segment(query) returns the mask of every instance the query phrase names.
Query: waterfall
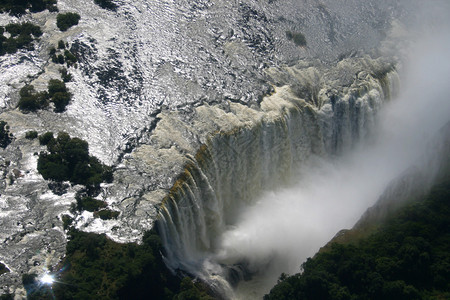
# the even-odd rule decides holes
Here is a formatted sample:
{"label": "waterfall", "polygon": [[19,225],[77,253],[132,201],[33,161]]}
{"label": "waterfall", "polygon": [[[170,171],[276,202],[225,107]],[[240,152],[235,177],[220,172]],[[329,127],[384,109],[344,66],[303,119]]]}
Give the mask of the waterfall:
{"label": "waterfall", "polygon": [[395,70],[391,70],[378,78],[369,75],[355,87],[342,89],[344,92],[332,93],[319,92],[316,102],[312,103],[295,96],[290,86],[279,87],[274,94],[264,98],[260,106],[263,114],[229,131],[217,131],[208,137],[194,156],[189,156],[189,161],[161,205],[158,224],[165,249],[165,258],[168,266],[173,270],[181,269],[208,282],[222,293],[226,293],[231,290],[228,284],[237,273],[232,269],[237,266],[224,266],[225,263],[215,262],[213,257],[218,250],[218,239],[226,229],[234,224],[236,216],[240,209],[250,204],[263,192],[288,184],[293,173],[304,163],[316,156],[322,157],[341,153],[353,146],[357,141],[368,138],[383,102],[389,99],[392,89],[396,87],[398,80]]}

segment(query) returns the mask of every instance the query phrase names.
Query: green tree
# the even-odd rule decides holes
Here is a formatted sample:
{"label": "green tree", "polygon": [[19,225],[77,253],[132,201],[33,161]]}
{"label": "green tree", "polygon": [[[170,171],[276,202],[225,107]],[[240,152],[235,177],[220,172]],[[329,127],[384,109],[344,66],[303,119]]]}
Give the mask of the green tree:
{"label": "green tree", "polygon": [[65,31],[69,29],[71,27],[77,25],[80,19],[80,15],[76,14],[78,13],[66,12],[68,13],[62,13],[57,15],[57,26],[61,31]]}
{"label": "green tree", "polygon": [[27,139],[35,139],[39,136],[38,135],[37,131],[31,130],[33,131],[30,131],[26,132],[25,137]]}
{"label": "green tree", "polygon": [[51,101],[54,103],[55,107],[54,111],[58,113],[65,111],[66,107],[69,103],[71,99],[71,97],[70,93],[65,93],[57,92],[52,96]]}
{"label": "green tree", "polygon": [[[38,159],[38,170],[45,179],[49,179],[57,181],[69,181],[76,184],[81,184],[98,190],[100,183],[112,180],[112,169],[104,165],[95,157],[89,155],[89,149],[87,141],[77,138],[71,138],[66,132],[60,132],[55,140],[53,133],[49,132],[39,136],[40,143],[47,146],[47,149],[50,153],[41,152]],[[57,95],[59,91],[54,94]]]}
{"label": "green tree", "polygon": [[303,273],[281,278],[277,285],[263,299],[371,299],[446,299],[450,297],[450,201],[450,173],[446,175],[442,182],[434,186],[429,195],[418,201],[410,204],[394,214],[372,234],[364,238],[354,240],[349,244],[340,244],[334,243],[308,260],[302,265]]}
{"label": "green tree", "polygon": [[0,119],[0,147],[2,148],[6,148],[11,142],[13,137],[12,133],[9,132],[9,128],[8,124],[4,121],[1,121]]}
{"label": "green tree", "polygon": [[51,79],[48,83],[48,92],[50,97],[53,97],[55,93],[67,93],[67,89],[65,83],[57,79]]}
{"label": "green tree", "polygon": [[54,136],[52,132],[47,132],[39,136],[39,141],[41,145],[48,145],[49,143],[55,141]]}
{"label": "green tree", "polygon": [[20,99],[18,103],[18,107],[21,111],[26,112],[33,112],[39,109],[45,108],[48,104],[49,96],[47,92],[41,92],[37,93],[34,89],[34,85],[26,85],[19,91]]}
{"label": "green tree", "polygon": [[94,2],[102,8],[114,11],[116,10],[118,6],[112,1],[110,0],[94,0]]}

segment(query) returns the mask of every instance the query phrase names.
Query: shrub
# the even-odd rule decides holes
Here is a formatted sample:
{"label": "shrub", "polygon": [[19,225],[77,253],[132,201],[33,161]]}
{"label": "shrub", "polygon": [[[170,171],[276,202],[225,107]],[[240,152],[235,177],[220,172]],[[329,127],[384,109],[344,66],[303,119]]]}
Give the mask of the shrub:
{"label": "shrub", "polygon": [[68,71],[66,68],[62,68],[58,71],[60,71],[61,77],[63,81],[63,82],[67,82],[71,81],[72,77],[72,76]]}
{"label": "shrub", "polygon": [[67,230],[73,222],[73,218],[68,215],[62,215],[61,219],[63,223],[63,226],[64,230]]}
{"label": "shrub", "polygon": [[107,206],[106,202],[99,200],[93,198],[88,196],[84,196],[77,195],[76,199],[77,201],[77,209],[80,211],[84,210],[92,212],[95,212]]}
{"label": "shrub", "polygon": [[63,64],[65,63],[65,60],[63,55],[60,54],[56,56],[56,63]]}
{"label": "shrub", "polygon": [[90,187],[98,187],[101,182],[111,180],[112,176],[112,169],[104,165],[96,158],[89,155],[88,143],[78,138],[72,138],[66,133],[60,132],[55,140],[52,133],[48,133],[40,137],[41,144],[46,143],[49,153],[41,152],[38,159],[38,171],[45,179],[49,179],[57,181],[69,181],[75,184],[81,184]]}
{"label": "shrub", "polygon": [[11,23],[5,26],[5,30],[8,32],[14,37],[22,35],[32,35],[36,37],[40,37],[42,34],[42,32],[39,26],[33,24],[28,22],[27,22],[19,24],[15,23]]}
{"label": "shrub", "polygon": [[296,32],[286,31],[286,38],[287,36],[288,40],[292,40],[296,45],[301,46],[306,46],[306,40],[305,36],[301,33],[300,32]]}
{"label": "shrub", "polygon": [[5,121],[0,121],[0,146],[1,148],[5,148],[11,143],[13,136],[9,131],[9,127]]}
{"label": "shrub", "polygon": [[65,47],[65,44],[63,40],[59,40],[58,43],[58,49],[65,49],[66,45]]}
{"label": "shrub", "polygon": [[39,141],[41,145],[48,145],[49,143],[54,141],[54,136],[52,132],[47,132],[39,136]]}
{"label": "shrub", "polygon": [[[13,54],[19,49],[33,50],[32,42],[43,34],[40,27],[28,22],[20,24],[14,23],[7,24],[4,28],[0,26],[0,55],[7,53]],[[8,39],[2,34],[6,31],[11,35]]]}
{"label": "shrub", "polygon": [[56,53],[56,48],[55,47],[51,47],[49,51],[49,55],[53,57]]}
{"label": "shrub", "polygon": [[48,84],[48,92],[50,97],[53,97],[55,93],[59,93],[58,92],[62,93],[66,93],[67,91],[67,89],[64,83],[64,82],[61,81],[56,79],[51,79]]}
{"label": "shrub", "polygon": [[35,139],[39,136],[38,135],[37,131],[31,130],[33,131],[30,131],[26,132],[25,137],[27,139]]}
{"label": "shrub", "polygon": [[56,0],[19,0],[21,1],[15,0],[5,0],[0,2],[0,12],[7,12],[11,15],[18,16],[22,15],[26,13],[26,9],[28,9],[32,12],[39,12],[47,9],[50,11],[57,11],[57,7],[55,6],[57,2]]}
{"label": "shrub", "polygon": [[116,10],[118,6],[113,2],[110,0],[94,0],[94,3],[101,7],[102,8],[114,11]]}
{"label": "shrub", "polygon": [[68,91],[66,86],[64,82],[56,79],[53,79],[49,81],[48,88],[48,92],[50,99],[50,101],[54,103],[55,107],[54,111],[60,113],[58,112],[63,112],[70,101],[72,96]]}
{"label": "shrub", "polygon": [[43,92],[37,93],[34,89],[34,85],[26,85],[19,91],[20,99],[18,103],[18,107],[21,111],[28,112],[36,111],[36,110],[44,108],[48,105],[49,96],[47,92]]}
{"label": "shrub", "polygon": [[81,16],[76,13],[68,12],[69,13],[58,14],[57,17],[57,26],[61,31],[65,31],[69,29],[71,27],[78,24],[80,17]]}
{"label": "shrub", "polygon": [[14,294],[6,293],[4,295],[3,293],[0,297],[0,300],[14,300]]}
{"label": "shrub", "polygon": [[68,66],[70,66],[76,63],[77,61],[77,60],[76,56],[72,54],[69,50],[65,50],[64,53],[65,60]]}
{"label": "shrub", "polygon": [[71,97],[72,96],[68,93],[63,93],[59,92],[54,94],[51,100],[54,103],[55,107],[54,111],[60,113],[58,112],[63,112],[68,104],[69,104]]}
{"label": "shrub", "polygon": [[109,209],[105,209],[103,210],[99,210],[101,211],[94,212],[94,217],[98,217],[103,220],[117,219],[118,215],[119,217],[120,212],[116,211],[108,210]]}

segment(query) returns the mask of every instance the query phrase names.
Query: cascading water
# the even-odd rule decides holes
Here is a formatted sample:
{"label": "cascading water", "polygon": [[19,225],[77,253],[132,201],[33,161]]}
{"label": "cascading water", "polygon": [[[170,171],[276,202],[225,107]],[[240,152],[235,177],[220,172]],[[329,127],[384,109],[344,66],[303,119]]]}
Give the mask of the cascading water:
{"label": "cascading water", "polygon": [[[242,210],[254,203],[262,193],[289,184],[299,166],[305,164],[314,157],[322,157],[339,153],[367,136],[375,122],[377,113],[386,97],[397,81],[396,72],[391,70],[383,74],[381,81],[366,73],[363,80],[356,79],[357,84],[341,93],[331,94],[318,91],[315,103],[309,103],[295,96],[290,87],[278,88],[276,93],[264,99],[260,107],[265,114],[247,122],[248,126],[242,126],[228,132],[219,132],[209,138],[186,166],[183,174],[179,177],[161,206],[158,226],[166,249],[166,262],[170,268],[183,270],[207,282],[226,298],[234,298],[232,286],[247,276],[262,270],[264,266],[248,257],[228,257],[221,254],[221,240],[224,233],[235,225]],[[274,115],[273,106],[280,108]]]}

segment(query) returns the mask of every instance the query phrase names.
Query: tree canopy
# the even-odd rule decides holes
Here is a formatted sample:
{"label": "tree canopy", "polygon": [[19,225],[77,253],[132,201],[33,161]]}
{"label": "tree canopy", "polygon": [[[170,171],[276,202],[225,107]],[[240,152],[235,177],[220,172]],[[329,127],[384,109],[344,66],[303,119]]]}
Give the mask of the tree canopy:
{"label": "tree canopy", "polygon": [[[0,27],[0,55],[3,55],[7,53],[15,53],[18,49],[33,50],[34,48],[32,42],[41,36],[42,34],[41,28],[38,26],[28,22],[20,23],[10,23],[4,27]],[[10,37],[8,38],[2,33],[7,32],[10,34]]]}
{"label": "tree canopy", "polygon": [[2,148],[6,148],[11,142],[13,137],[12,133],[9,132],[9,128],[8,124],[4,121],[1,121],[0,119],[0,147]]}
{"label": "tree canopy", "polygon": [[46,108],[51,101],[54,105],[54,112],[60,113],[65,111],[66,107],[69,103],[72,97],[71,93],[68,90],[64,82],[60,80],[56,79],[51,79],[48,84],[48,91],[36,92],[33,85],[27,85],[22,88],[19,93],[20,97],[18,104],[19,110],[26,112],[33,112],[42,109]]}
{"label": "tree canopy", "polygon": [[92,187],[98,187],[103,182],[112,180],[112,169],[102,163],[95,157],[89,155],[89,149],[87,141],[77,138],[71,138],[66,132],[60,132],[55,139],[52,132],[44,134],[39,137],[40,143],[47,146],[48,152],[40,152],[38,160],[38,171],[45,179],[49,179],[57,181],[69,181],[75,184],[80,184]]}
{"label": "tree canopy", "polygon": [[395,215],[384,225],[372,235],[359,241],[355,244],[333,244],[329,249],[319,253],[313,258],[308,259],[302,266],[303,272],[292,276],[283,275],[276,286],[264,298],[265,300],[302,299],[435,299],[450,299],[450,201],[450,177],[443,182],[435,186],[427,197],[421,201],[408,206]]}
{"label": "tree canopy", "polygon": [[80,19],[81,18],[79,14],[71,12],[66,12],[68,13],[62,13],[57,15],[57,26],[61,31],[65,31],[69,29],[71,27],[77,25]]}
{"label": "tree canopy", "polygon": [[31,12],[35,13],[36,12],[40,12],[46,9],[50,11],[58,11],[56,6],[57,0],[2,0],[0,3],[0,12],[7,12],[11,15],[18,16],[25,14],[27,9]]}

